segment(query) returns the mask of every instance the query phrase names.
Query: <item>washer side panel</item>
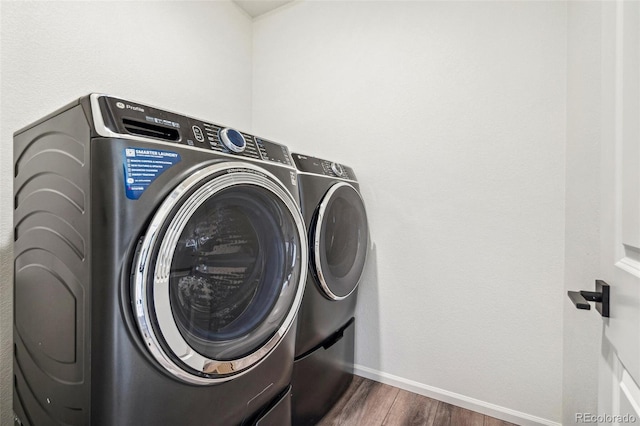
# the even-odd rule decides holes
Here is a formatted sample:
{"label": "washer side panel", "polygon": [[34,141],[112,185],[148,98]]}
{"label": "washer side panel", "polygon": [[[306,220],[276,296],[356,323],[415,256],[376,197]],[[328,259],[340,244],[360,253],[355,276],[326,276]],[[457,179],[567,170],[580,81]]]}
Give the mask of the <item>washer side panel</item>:
{"label": "washer side panel", "polygon": [[70,425],[88,424],[90,419],[90,358],[89,354],[90,326],[90,218],[91,209],[89,168],[90,148],[90,128],[83,108],[77,102],[14,135],[14,410],[23,424],[50,425],[63,423]]}

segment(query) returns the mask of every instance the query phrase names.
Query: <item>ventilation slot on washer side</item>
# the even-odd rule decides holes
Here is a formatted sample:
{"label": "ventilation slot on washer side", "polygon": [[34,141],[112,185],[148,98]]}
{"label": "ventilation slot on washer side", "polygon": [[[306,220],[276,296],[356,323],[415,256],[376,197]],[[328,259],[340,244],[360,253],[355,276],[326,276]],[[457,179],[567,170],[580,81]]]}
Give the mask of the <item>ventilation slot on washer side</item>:
{"label": "ventilation slot on washer side", "polygon": [[131,134],[173,141],[179,140],[179,133],[176,129],[168,128],[145,122],[128,119],[124,118],[123,122],[125,129]]}

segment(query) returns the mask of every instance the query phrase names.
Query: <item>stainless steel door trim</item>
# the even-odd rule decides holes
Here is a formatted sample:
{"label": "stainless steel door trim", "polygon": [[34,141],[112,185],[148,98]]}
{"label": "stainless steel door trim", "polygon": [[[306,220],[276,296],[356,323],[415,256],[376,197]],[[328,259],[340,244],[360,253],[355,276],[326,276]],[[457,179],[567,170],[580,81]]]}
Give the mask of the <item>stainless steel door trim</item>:
{"label": "stainless steel door trim", "polygon": [[[325,275],[322,269],[321,258],[322,254],[320,251],[320,239],[322,231],[322,226],[325,213],[328,205],[337,190],[343,187],[348,187],[356,193],[364,205],[361,195],[353,186],[345,182],[339,182],[331,186],[323,198],[319,206],[317,219],[313,233],[313,258],[315,269],[319,283],[326,296],[332,300],[337,301],[342,300],[350,296],[357,288],[360,283],[362,275],[359,277],[357,283],[349,293],[343,296],[338,296],[332,291],[327,283]],[[365,255],[368,256],[368,249],[367,247]],[[365,258],[366,265],[366,257]]]}
{"label": "stainless steel door trim", "polygon": [[[288,190],[270,172],[249,163],[226,162],[207,167],[193,174],[172,191],[162,204],[153,218],[142,243],[140,253],[135,264],[133,284],[136,320],[146,347],[163,368],[182,381],[193,384],[204,385],[227,381],[248,372],[273,350],[291,327],[301,302],[306,278],[308,257],[305,225],[297,203]],[[185,225],[197,208],[212,196],[222,190],[240,184],[258,185],[276,195],[284,204],[294,220],[301,243],[301,260],[298,286],[292,307],[281,326],[272,338],[251,354],[239,359],[228,361],[220,361],[203,356],[191,348],[180,333],[172,315],[169,299],[169,274],[173,255],[177,241]],[[161,339],[167,344],[175,356],[190,368],[201,374],[195,374],[177,363],[162,347]],[[156,311],[151,313],[148,297],[148,281],[153,270],[153,301]],[[210,177],[221,173],[194,191],[183,204],[179,205],[185,194]],[[159,243],[159,253],[154,266],[149,263],[149,256]],[[162,336],[157,335],[151,323],[155,317]],[[159,241],[161,228],[170,220],[167,230]],[[171,217],[171,212],[177,207],[179,211]],[[282,286],[293,284],[286,282]]]}

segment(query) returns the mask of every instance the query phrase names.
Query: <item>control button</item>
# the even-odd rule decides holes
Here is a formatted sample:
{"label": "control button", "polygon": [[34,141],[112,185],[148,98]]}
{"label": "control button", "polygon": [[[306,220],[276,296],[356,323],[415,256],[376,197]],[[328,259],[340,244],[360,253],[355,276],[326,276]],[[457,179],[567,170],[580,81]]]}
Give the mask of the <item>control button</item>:
{"label": "control button", "polygon": [[344,174],[344,170],[340,164],[334,162],[332,163],[331,164],[331,169],[336,175],[337,176],[342,177]]}
{"label": "control button", "polygon": [[192,129],[196,140],[200,142],[203,142],[205,138],[201,128],[199,126],[195,125],[191,127],[193,128]]}
{"label": "control button", "polygon": [[227,147],[230,151],[238,153],[243,152],[246,146],[246,141],[243,135],[238,131],[234,129],[228,128],[224,128],[219,132],[220,139],[225,147]]}

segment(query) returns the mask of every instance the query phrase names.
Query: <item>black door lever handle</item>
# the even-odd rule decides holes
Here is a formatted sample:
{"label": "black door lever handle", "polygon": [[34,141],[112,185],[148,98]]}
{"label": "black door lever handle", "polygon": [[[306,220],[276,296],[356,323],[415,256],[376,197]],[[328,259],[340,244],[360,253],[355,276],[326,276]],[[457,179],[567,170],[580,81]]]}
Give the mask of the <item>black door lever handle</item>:
{"label": "black door lever handle", "polygon": [[590,310],[591,307],[588,301],[597,302],[595,303],[597,311],[604,317],[610,317],[610,286],[605,282],[601,280],[596,280],[596,292],[588,291],[568,291],[568,295],[572,302],[576,307],[578,309]]}
{"label": "black door lever handle", "polygon": [[580,292],[574,291],[568,291],[568,295],[571,300],[578,310],[579,309],[590,310],[591,308],[590,304],[587,301],[581,294]]}

